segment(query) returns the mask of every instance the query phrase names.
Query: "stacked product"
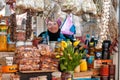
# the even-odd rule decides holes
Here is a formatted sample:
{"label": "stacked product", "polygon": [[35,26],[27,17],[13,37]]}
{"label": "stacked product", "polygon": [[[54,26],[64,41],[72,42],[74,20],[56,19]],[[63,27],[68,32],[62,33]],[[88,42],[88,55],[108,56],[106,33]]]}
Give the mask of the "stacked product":
{"label": "stacked product", "polygon": [[[15,61],[19,66],[19,70],[22,71],[30,71],[39,70],[40,66],[40,54],[36,47],[30,46],[26,46],[22,43],[24,45],[20,46],[17,46],[15,54],[16,56],[15,57]],[[19,43],[21,43],[20,41]]]}
{"label": "stacked product", "polygon": [[25,45],[23,42],[22,44],[24,45],[20,45],[21,43],[20,41],[19,44],[20,46],[17,45],[16,51],[15,54],[16,55],[14,59],[15,59],[15,61],[19,66],[19,71],[41,71],[39,70],[44,71],[50,71],[57,70],[58,68],[58,61],[54,56],[56,55],[52,54],[52,52],[50,50],[49,46],[47,45],[43,45],[45,44],[38,45],[38,50],[37,48],[32,46],[33,45],[26,46],[26,42]]}
{"label": "stacked product", "polygon": [[42,71],[46,71],[53,70],[51,71],[58,70],[58,59],[55,58],[55,56],[54,52],[51,52],[52,49],[47,45],[41,44],[39,45],[38,46],[38,47],[40,51],[41,55],[40,58],[41,64],[40,68]]}

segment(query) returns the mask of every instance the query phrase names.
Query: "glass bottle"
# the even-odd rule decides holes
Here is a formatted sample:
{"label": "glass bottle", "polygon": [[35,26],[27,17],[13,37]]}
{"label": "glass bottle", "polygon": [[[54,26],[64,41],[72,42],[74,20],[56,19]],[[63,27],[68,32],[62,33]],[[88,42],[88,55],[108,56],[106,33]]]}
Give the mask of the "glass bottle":
{"label": "glass bottle", "polygon": [[93,65],[95,57],[95,53],[94,50],[95,52],[94,43],[92,42],[90,42],[88,54],[89,54],[88,61],[87,59],[88,63],[88,69],[93,69]]}

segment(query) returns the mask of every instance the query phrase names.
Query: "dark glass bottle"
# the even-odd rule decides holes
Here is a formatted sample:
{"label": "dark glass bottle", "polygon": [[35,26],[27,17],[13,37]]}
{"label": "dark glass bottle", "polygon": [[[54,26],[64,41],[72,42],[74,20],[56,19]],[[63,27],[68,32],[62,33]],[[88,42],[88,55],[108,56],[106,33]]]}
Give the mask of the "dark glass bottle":
{"label": "dark glass bottle", "polygon": [[102,46],[102,59],[110,59],[110,52],[109,47],[110,49],[111,41],[109,40],[104,40]]}

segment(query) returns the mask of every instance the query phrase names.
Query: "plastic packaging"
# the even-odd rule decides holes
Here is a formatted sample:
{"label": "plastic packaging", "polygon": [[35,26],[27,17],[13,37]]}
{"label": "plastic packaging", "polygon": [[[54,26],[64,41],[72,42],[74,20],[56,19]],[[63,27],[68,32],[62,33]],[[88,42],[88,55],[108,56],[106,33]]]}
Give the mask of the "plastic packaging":
{"label": "plastic packaging", "polygon": [[52,75],[52,80],[61,80],[61,72],[53,72]]}

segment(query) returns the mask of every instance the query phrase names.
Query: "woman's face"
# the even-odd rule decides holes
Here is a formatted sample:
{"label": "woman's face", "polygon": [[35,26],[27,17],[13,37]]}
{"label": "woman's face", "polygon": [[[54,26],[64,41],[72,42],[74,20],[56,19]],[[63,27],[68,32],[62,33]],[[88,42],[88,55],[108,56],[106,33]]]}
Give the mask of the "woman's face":
{"label": "woman's face", "polygon": [[47,25],[48,30],[52,33],[54,33],[58,32],[59,28],[58,24],[56,23],[58,22],[49,21]]}

